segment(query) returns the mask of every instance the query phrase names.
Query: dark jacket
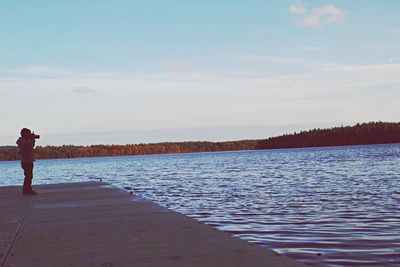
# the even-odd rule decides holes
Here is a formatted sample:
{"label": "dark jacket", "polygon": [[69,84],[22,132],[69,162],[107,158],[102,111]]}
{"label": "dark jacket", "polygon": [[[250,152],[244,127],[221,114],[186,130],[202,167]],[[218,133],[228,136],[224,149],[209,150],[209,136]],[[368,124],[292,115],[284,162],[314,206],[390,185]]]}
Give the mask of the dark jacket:
{"label": "dark jacket", "polygon": [[35,145],[35,139],[28,139],[20,137],[16,142],[19,148],[20,158],[21,162],[25,162],[34,161],[34,154],[33,149]]}

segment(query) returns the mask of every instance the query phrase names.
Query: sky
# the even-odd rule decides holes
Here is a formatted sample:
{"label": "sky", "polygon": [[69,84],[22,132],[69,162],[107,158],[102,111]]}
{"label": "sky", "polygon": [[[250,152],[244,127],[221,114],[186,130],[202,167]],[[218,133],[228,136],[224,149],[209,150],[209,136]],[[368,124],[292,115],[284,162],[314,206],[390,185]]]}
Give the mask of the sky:
{"label": "sky", "polygon": [[76,0],[62,1],[40,0],[0,0],[0,145],[14,145],[22,127],[29,127],[41,136],[40,145],[128,144],[168,141],[208,140],[212,141],[262,138],[311,128],[330,127],[370,121],[400,121],[400,74],[400,1],[394,0],[340,0],[319,1],[255,0],[215,1],[153,0],[145,1],[123,0]]}

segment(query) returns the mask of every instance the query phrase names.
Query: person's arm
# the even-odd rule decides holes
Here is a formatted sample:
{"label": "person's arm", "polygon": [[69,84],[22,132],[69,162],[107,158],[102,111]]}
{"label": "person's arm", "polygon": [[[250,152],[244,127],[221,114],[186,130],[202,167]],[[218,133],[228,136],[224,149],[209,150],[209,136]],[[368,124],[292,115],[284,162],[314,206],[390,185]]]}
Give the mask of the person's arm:
{"label": "person's arm", "polygon": [[30,144],[33,149],[35,145],[35,141],[37,140],[33,139],[28,139]]}

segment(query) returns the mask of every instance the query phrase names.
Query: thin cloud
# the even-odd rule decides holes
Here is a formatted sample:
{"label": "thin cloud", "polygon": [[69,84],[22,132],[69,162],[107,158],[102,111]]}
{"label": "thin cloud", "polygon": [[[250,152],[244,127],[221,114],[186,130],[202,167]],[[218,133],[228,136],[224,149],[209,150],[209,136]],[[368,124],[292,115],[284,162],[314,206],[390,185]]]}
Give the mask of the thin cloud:
{"label": "thin cloud", "polygon": [[298,66],[318,69],[337,66],[337,64],[330,62],[301,58],[291,57],[281,57],[273,56],[258,54],[233,54],[228,56],[231,60],[245,63],[260,62],[269,62],[275,64]]}
{"label": "thin cloud", "polygon": [[399,63],[400,61],[400,57],[394,57],[396,58],[391,58],[386,61],[389,63]]}
{"label": "thin cloud", "polygon": [[70,73],[70,72],[64,69],[46,66],[31,66],[27,67],[21,68],[11,70],[11,72],[20,74],[35,75],[59,75],[66,74]]}
{"label": "thin cloud", "polygon": [[289,9],[289,13],[294,14],[305,14],[307,11],[305,7],[301,6],[290,6]]}
{"label": "thin cloud", "polygon": [[280,50],[293,51],[311,52],[326,51],[327,49],[326,47],[316,46],[299,46],[295,47],[283,47],[279,48]]}
{"label": "thin cloud", "polygon": [[366,45],[361,47],[362,49],[371,50],[374,52],[378,51],[382,51],[399,52],[400,50],[400,45],[398,44],[385,43],[381,43],[381,44],[370,45]]}
{"label": "thin cloud", "polygon": [[[7,94],[1,95],[4,105],[0,106],[4,113],[11,109],[16,97],[21,98],[22,103],[41,102],[44,94],[48,100],[42,103],[36,114],[45,121],[52,121],[62,116],[64,125],[73,125],[76,129],[101,131],[107,125],[107,129],[116,129],[123,130],[128,120],[130,125],[139,125],[143,128],[149,128],[155,125],[162,127],[199,127],[199,122],[206,121],[207,125],[246,124],[257,123],[261,120],[271,124],[284,121],[290,123],[300,120],[309,121],[323,120],[328,117],[332,120],[364,120],[381,116],[389,120],[400,116],[398,106],[400,79],[400,64],[381,64],[377,65],[347,65],[311,71],[301,75],[269,75],[268,71],[249,76],[238,73],[222,73],[208,72],[196,77],[190,73],[122,73],[100,77],[88,76],[67,77],[57,79],[45,77],[38,79],[31,77],[27,79],[0,81],[0,90],[8,89]],[[81,101],[74,101],[78,95],[72,94],[69,86],[67,95],[65,89],[71,83],[81,87],[89,87],[105,93],[96,95],[96,99],[91,99],[89,94]],[[19,119],[14,117],[5,122],[11,124]],[[55,106],[59,108],[58,114],[52,114]],[[74,89],[78,91],[92,91],[85,89]],[[21,119],[27,114],[18,114]],[[94,122],[88,126],[87,121]],[[65,131],[73,129],[60,129]]]}
{"label": "thin cloud", "polygon": [[92,87],[86,86],[76,86],[72,88],[72,92],[78,94],[90,94],[95,92],[95,91]]}
{"label": "thin cloud", "polygon": [[390,30],[395,33],[400,33],[400,27],[395,27]]}
{"label": "thin cloud", "polygon": [[303,6],[299,5],[295,6],[290,6],[288,12],[294,16],[293,21],[296,25],[309,28],[319,28],[323,26],[331,24],[340,25],[344,23],[345,19],[345,12],[341,10],[333,5],[327,5],[323,7],[319,8],[314,8],[310,11]]}
{"label": "thin cloud", "polygon": [[192,70],[194,67],[194,65],[188,62],[184,61],[165,61],[163,62],[164,68],[165,66],[168,70],[177,71],[183,71]]}

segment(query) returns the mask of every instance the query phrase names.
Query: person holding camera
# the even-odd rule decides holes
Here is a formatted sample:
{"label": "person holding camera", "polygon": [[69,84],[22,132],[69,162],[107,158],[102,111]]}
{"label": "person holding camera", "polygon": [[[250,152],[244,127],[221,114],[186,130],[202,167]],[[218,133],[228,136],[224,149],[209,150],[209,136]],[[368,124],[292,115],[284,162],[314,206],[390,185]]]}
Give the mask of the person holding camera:
{"label": "person holding camera", "polygon": [[20,131],[21,136],[16,142],[18,146],[20,155],[21,165],[24,172],[24,180],[22,193],[25,195],[34,195],[37,193],[32,190],[32,185],[34,161],[34,153],[35,139],[41,138],[39,137],[41,136],[34,134],[30,129],[24,128]]}

